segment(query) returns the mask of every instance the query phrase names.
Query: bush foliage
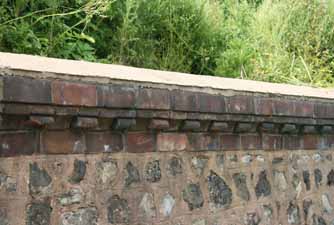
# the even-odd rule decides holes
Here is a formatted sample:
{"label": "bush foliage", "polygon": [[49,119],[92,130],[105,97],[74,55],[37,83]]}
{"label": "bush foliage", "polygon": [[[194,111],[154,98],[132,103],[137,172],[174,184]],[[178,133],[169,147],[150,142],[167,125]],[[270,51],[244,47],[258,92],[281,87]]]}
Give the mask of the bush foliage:
{"label": "bush foliage", "polygon": [[33,54],[61,58],[120,64],[157,69],[248,79],[318,86],[334,86],[334,0],[1,0],[0,5],[0,51]]}

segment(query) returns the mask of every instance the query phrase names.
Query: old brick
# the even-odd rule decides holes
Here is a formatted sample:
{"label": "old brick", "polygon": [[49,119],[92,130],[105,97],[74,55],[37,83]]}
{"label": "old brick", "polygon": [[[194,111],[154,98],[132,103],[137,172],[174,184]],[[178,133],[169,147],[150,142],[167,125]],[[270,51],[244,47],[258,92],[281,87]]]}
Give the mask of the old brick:
{"label": "old brick", "polygon": [[142,132],[131,132],[133,133],[128,133],[127,138],[127,151],[130,152],[134,153],[153,152],[155,149],[155,142],[154,135],[150,133]]}
{"label": "old brick", "polygon": [[202,93],[200,95],[199,93],[200,112],[217,113],[222,113],[226,112],[225,105],[225,101],[224,96],[210,94],[206,94]]}
{"label": "old brick", "polygon": [[259,97],[254,99],[255,107],[255,113],[259,115],[272,115],[273,113],[273,103],[272,99],[268,98],[259,98]]}
{"label": "old brick", "polygon": [[113,124],[113,129],[118,130],[127,130],[135,126],[136,124],[136,120],[134,119],[127,119],[123,118],[119,118],[115,120]]}
{"label": "old brick", "polygon": [[303,133],[308,134],[314,134],[318,132],[318,130],[316,126],[310,125],[304,125],[302,129]]}
{"label": "old brick", "polygon": [[279,125],[277,124],[265,122],[263,123],[259,126],[259,130],[264,133],[277,133],[279,130]]}
{"label": "old brick", "polygon": [[98,127],[98,119],[93,117],[76,117],[72,122],[71,126],[74,128],[94,128]]}
{"label": "old brick", "polygon": [[60,131],[46,131],[42,132],[41,137],[41,149],[43,153],[52,154],[62,154],[81,153],[85,152],[86,148],[85,144],[84,139],[81,132],[77,132],[68,130],[62,130],[64,131],[58,130]]}
{"label": "old brick", "polygon": [[228,112],[231,113],[250,114],[254,114],[254,107],[253,96],[231,96],[233,97],[229,97],[227,101],[228,103]]}
{"label": "old brick", "polygon": [[138,96],[136,104],[136,107],[140,109],[156,109],[167,110],[171,108],[170,97],[169,90],[158,89],[140,88],[138,91]]}
{"label": "old brick", "polygon": [[85,134],[87,150],[88,153],[109,152],[118,152],[122,150],[123,148],[122,136],[120,133],[104,132],[89,132]]}
{"label": "old brick", "polygon": [[325,125],[320,127],[320,132],[324,134],[334,133],[332,132],[334,132],[334,127],[329,125]]}
{"label": "old brick", "polygon": [[199,93],[187,91],[177,90],[173,90],[172,93],[172,98],[173,110],[180,111],[190,111],[197,112],[200,110],[200,106]]}
{"label": "old brick", "polygon": [[303,144],[303,149],[307,150],[310,149],[316,150],[317,149],[321,149],[322,145],[321,147],[320,137],[318,135],[314,135],[310,134],[311,135],[303,135],[303,140],[302,138]]}
{"label": "old brick", "polygon": [[100,112],[100,117],[107,118],[121,118],[119,117],[126,118],[132,118],[136,117],[136,111],[134,110],[130,110],[112,109],[108,109],[104,108],[99,110]]}
{"label": "old brick", "polygon": [[258,135],[241,135],[240,139],[241,147],[242,149],[247,150],[255,150],[262,149],[262,144],[261,137]]}
{"label": "old brick", "polygon": [[301,140],[300,136],[294,135],[283,135],[283,149],[291,150],[295,150],[300,149],[302,148],[301,144]]}
{"label": "old brick", "polygon": [[203,133],[192,133],[188,134],[188,137],[191,150],[196,151],[208,150],[211,151],[219,150],[220,148],[220,136],[215,134]]}
{"label": "old brick", "polygon": [[213,122],[212,123],[210,129],[210,131],[229,132],[233,132],[234,128],[234,123],[225,122],[215,121]]}
{"label": "old brick", "polygon": [[55,121],[54,117],[48,116],[30,116],[28,121],[26,123],[33,126],[43,126],[53,124]]}
{"label": "old brick", "polygon": [[274,99],[273,102],[273,107],[274,115],[285,116],[296,116],[295,103],[295,102],[290,100],[284,99]]}
{"label": "old brick", "polygon": [[278,150],[282,149],[282,136],[280,135],[263,135],[262,138],[262,148],[265,150]]}
{"label": "old brick", "polygon": [[252,133],[256,132],[257,128],[257,124],[251,123],[247,123],[241,122],[243,123],[237,123],[235,130],[236,132],[241,133]]}
{"label": "old brick", "polygon": [[295,115],[299,117],[314,117],[314,104],[313,102],[305,101],[296,101],[294,102],[295,106]]}
{"label": "old brick", "polygon": [[290,134],[294,134],[298,133],[299,130],[297,125],[293,124],[284,124],[281,129],[281,132],[284,133]]}
{"label": "old brick", "polygon": [[157,150],[160,151],[181,151],[186,150],[189,146],[187,135],[182,133],[159,133],[157,136]]}
{"label": "old brick", "polygon": [[314,113],[316,118],[334,118],[334,104],[332,103],[315,103],[314,106]]}
{"label": "old brick", "polygon": [[238,150],[240,147],[240,137],[239,135],[231,134],[225,134],[221,136],[221,143],[220,141],[221,149],[224,150]]}
{"label": "old brick", "polygon": [[169,128],[169,122],[168,120],[160,119],[153,119],[150,121],[149,128],[149,129],[160,130],[165,130]]}
{"label": "old brick", "polygon": [[334,147],[334,135],[328,134],[329,135],[324,135],[323,137],[324,141],[324,145],[326,148],[333,149]]}
{"label": "old brick", "polygon": [[38,144],[38,137],[37,133],[29,131],[25,132],[1,132],[0,135],[0,156],[7,156],[26,155],[30,155],[36,152],[37,152]]}
{"label": "old brick", "polygon": [[54,104],[63,105],[89,106],[97,106],[97,95],[96,86],[94,85],[81,83],[77,83],[58,81],[54,81],[52,84],[52,99]]}
{"label": "old brick", "polygon": [[13,102],[36,103],[47,104],[51,103],[51,86],[49,81],[45,80],[40,80],[23,77],[13,76],[4,77],[4,100],[7,101]]}
{"label": "old brick", "polygon": [[98,86],[97,87],[97,92],[98,106],[102,107],[121,108],[134,108],[135,104],[137,88],[132,86],[116,85],[100,85]]}
{"label": "old brick", "polygon": [[200,121],[194,120],[185,120],[182,125],[181,128],[184,131],[197,131],[201,128],[201,124]]}

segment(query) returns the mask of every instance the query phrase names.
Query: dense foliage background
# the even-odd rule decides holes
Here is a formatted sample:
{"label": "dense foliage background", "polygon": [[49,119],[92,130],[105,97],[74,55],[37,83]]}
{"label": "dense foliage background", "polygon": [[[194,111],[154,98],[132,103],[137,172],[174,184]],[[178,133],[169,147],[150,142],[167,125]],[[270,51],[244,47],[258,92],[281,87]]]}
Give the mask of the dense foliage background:
{"label": "dense foliage background", "polygon": [[0,51],[34,54],[62,58],[121,64],[150,68],[220,76],[318,86],[334,86],[334,0],[1,0],[0,5]]}

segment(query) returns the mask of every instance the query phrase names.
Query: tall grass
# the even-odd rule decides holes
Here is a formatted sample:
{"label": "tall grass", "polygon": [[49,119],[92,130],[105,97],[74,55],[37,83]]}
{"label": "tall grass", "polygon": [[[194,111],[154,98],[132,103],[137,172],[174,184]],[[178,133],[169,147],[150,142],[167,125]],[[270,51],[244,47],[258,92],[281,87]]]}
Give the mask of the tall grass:
{"label": "tall grass", "polygon": [[334,86],[334,0],[169,0],[25,0],[2,0],[0,4],[0,51],[35,54],[55,57],[86,60],[107,63],[115,63],[150,68],[229,77],[317,86]]}

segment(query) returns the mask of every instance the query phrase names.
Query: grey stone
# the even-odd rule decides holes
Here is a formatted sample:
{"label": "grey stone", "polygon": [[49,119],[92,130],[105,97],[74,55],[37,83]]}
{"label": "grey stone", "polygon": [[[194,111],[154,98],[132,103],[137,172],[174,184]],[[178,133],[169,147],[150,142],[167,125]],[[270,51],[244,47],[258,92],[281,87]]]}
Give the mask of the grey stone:
{"label": "grey stone", "polygon": [[315,214],[312,215],[313,225],[327,225],[327,224],[323,217],[319,216]]}
{"label": "grey stone", "polygon": [[145,177],[146,181],[153,183],[158,182],[160,181],[161,177],[161,173],[160,164],[159,160],[155,160],[155,161],[148,162],[145,168]]}
{"label": "grey stone", "polygon": [[66,193],[61,195],[58,199],[61,205],[65,206],[79,203],[81,202],[82,196],[81,190],[77,188],[73,188],[68,192]]}
{"label": "grey stone", "polygon": [[133,162],[128,162],[125,169],[126,173],[125,178],[125,186],[127,187],[131,186],[131,184],[135,183],[139,183],[140,181],[140,175],[138,169],[131,163]]}
{"label": "grey stone", "polygon": [[33,204],[29,205],[26,214],[26,224],[29,225],[50,225],[50,218],[52,210],[52,209],[49,204],[45,203],[31,203]]}
{"label": "grey stone", "polygon": [[67,212],[62,215],[61,220],[61,225],[97,225],[97,212],[96,208],[81,208],[74,212]]}
{"label": "grey stone", "polygon": [[116,178],[118,173],[118,166],[116,161],[112,160],[105,160],[107,161],[103,161],[97,162],[96,167],[97,178],[97,182],[101,185],[107,187],[110,185],[112,185]]}
{"label": "grey stone", "polygon": [[230,161],[234,163],[238,162],[238,156],[235,154],[230,155],[228,157],[229,161]]}
{"label": "grey stone", "polygon": [[249,154],[245,154],[247,155],[244,155],[241,159],[242,162],[246,164],[250,164],[253,160],[253,156]]}
{"label": "grey stone", "polygon": [[175,199],[171,194],[167,193],[168,194],[165,194],[162,200],[162,202],[160,206],[160,211],[165,217],[170,216],[174,207],[175,203]]}
{"label": "grey stone", "polygon": [[301,223],[300,214],[299,210],[300,212],[298,205],[294,204],[296,203],[290,202],[289,205],[288,210],[287,208],[288,222],[289,224],[298,225],[302,224]]}
{"label": "grey stone", "polygon": [[218,154],[216,157],[216,163],[217,167],[221,169],[222,170],[223,170],[225,163],[225,158],[224,154]]}
{"label": "grey stone", "polygon": [[326,158],[328,161],[332,161],[332,156],[333,155],[329,154],[327,156],[326,154]]}
{"label": "grey stone", "polygon": [[156,208],[154,202],[154,197],[152,193],[145,193],[140,203],[139,207],[143,213],[146,218],[154,218],[156,215]]}
{"label": "grey stone", "polygon": [[193,221],[192,224],[193,225],[206,225],[206,220],[204,219],[197,219]]}
{"label": "grey stone", "polygon": [[195,184],[191,183],[186,186],[186,188],[182,191],[182,195],[183,199],[188,205],[189,210],[193,210],[202,207],[204,203],[204,200],[202,192],[200,188],[199,184]]}
{"label": "grey stone", "polygon": [[309,214],[309,212],[310,208],[313,203],[311,199],[306,199],[304,200],[303,201],[303,209],[304,215],[304,219],[306,222]]}
{"label": "grey stone", "polygon": [[304,172],[303,170],[303,180],[306,187],[306,189],[308,192],[311,188],[310,178],[310,174],[309,171],[305,170]]}
{"label": "grey stone", "polygon": [[258,181],[255,188],[256,197],[259,198],[262,196],[265,197],[271,195],[271,186],[269,180],[268,182],[266,171],[261,171],[259,175]]}
{"label": "grey stone", "polygon": [[321,186],[322,180],[322,174],[321,170],[317,168],[317,169],[314,170],[314,174],[315,178],[314,176],[316,187],[319,188],[320,184]]}
{"label": "grey stone", "polygon": [[131,213],[129,208],[127,200],[125,199],[120,198],[118,195],[113,195],[108,201],[108,206],[107,210],[108,222],[112,224],[129,224],[130,222]]}
{"label": "grey stone", "polygon": [[172,158],[168,160],[167,169],[167,173],[172,176],[177,176],[175,175],[181,174],[183,173],[182,166],[182,160],[180,158],[176,157],[172,157]]}
{"label": "grey stone", "polygon": [[6,209],[1,209],[0,207],[0,225],[9,225],[9,220],[8,222],[7,214],[5,210]]}
{"label": "grey stone", "polygon": [[2,188],[2,187],[8,192],[15,192],[17,187],[17,183],[15,179],[9,176],[0,170],[0,188]]}
{"label": "grey stone", "polygon": [[327,178],[327,185],[329,186],[333,186],[334,184],[334,170],[333,169],[328,173]]}
{"label": "grey stone", "polygon": [[286,180],[285,173],[280,171],[274,170],[273,175],[274,182],[274,186],[280,191],[285,191],[287,189],[288,185]]}
{"label": "grey stone", "polygon": [[212,171],[210,171],[210,174],[207,179],[208,179],[208,185],[210,201],[214,203],[215,207],[220,208],[224,207],[228,207],[231,204],[232,200],[232,192],[231,188],[227,185],[223,178],[222,178]]}
{"label": "grey stone", "polygon": [[281,157],[275,157],[274,159],[273,157],[272,164],[278,164],[284,161],[285,160]]}
{"label": "grey stone", "polygon": [[248,214],[247,212],[244,218],[244,224],[247,225],[256,225],[260,224],[261,220],[259,216],[256,212],[249,212]]}
{"label": "grey stone", "polygon": [[29,183],[30,193],[34,194],[38,194],[46,191],[52,181],[51,177],[49,175],[46,170],[42,169],[39,168],[36,162],[32,163],[34,164],[30,164],[30,168]]}
{"label": "grey stone", "polygon": [[208,158],[203,156],[196,156],[191,159],[191,163],[192,167],[195,171],[196,175],[199,176],[203,175],[204,170],[207,165],[208,161]]}
{"label": "grey stone", "polygon": [[75,158],[73,171],[71,177],[69,179],[70,183],[77,184],[75,183],[79,183],[83,180],[86,173],[86,162],[81,160],[76,159]]}
{"label": "grey stone", "polygon": [[328,213],[332,213],[333,212],[333,208],[331,204],[327,194],[322,194],[321,198],[322,200],[322,204],[324,208],[324,212]]}
{"label": "grey stone", "polygon": [[263,214],[265,222],[267,222],[267,224],[271,224],[271,220],[273,216],[273,207],[272,209],[271,205],[265,205],[261,206],[263,207]]}
{"label": "grey stone", "polygon": [[236,194],[242,199],[246,201],[249,201],[250,197],[250,194],[247,185],[246,179],[246,175],[242,173],[236,173],[234,174],[233,175],[233,179],[237,189],[237,193]]}

